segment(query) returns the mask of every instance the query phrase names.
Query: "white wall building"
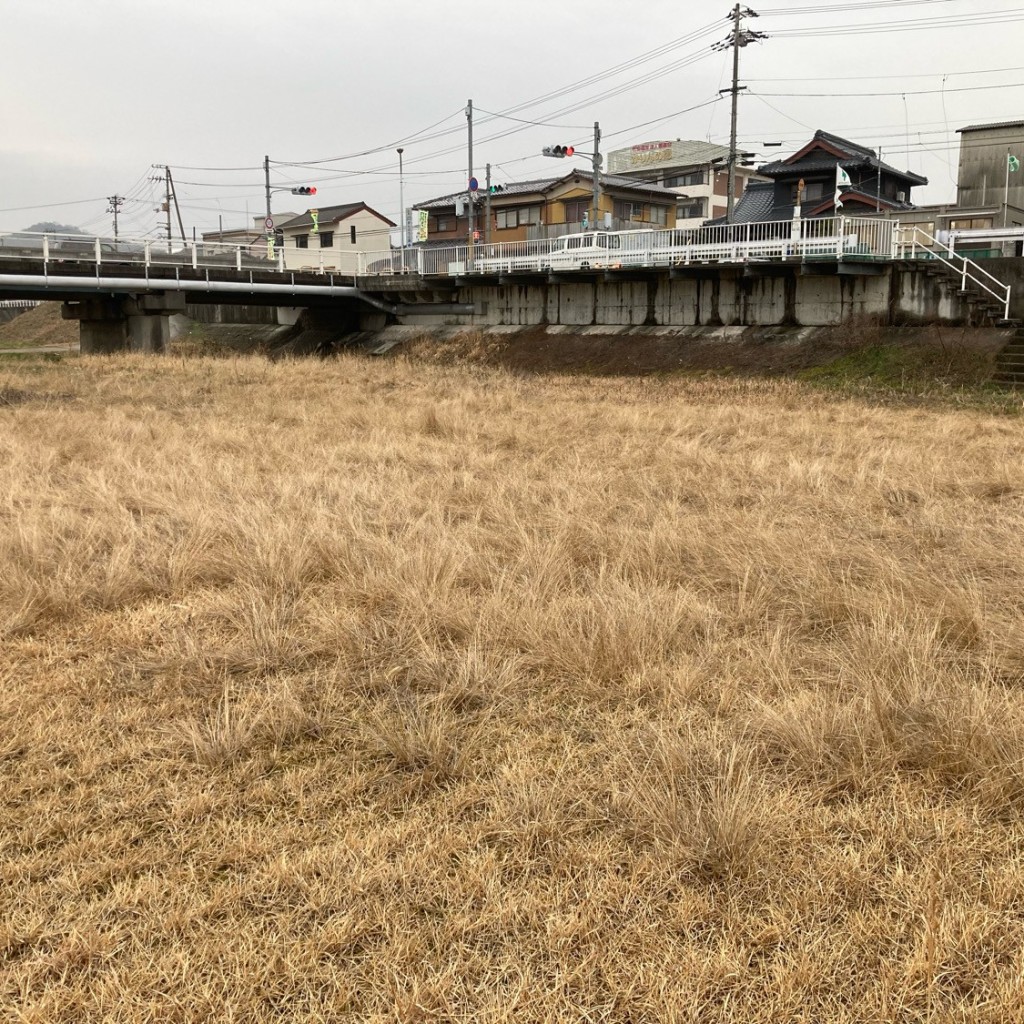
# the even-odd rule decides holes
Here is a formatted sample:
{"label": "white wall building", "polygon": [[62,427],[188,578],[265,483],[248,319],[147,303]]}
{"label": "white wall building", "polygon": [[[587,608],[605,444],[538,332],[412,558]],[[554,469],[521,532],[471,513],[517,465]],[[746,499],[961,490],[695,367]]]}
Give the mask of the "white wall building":
{"label": "white wall building", "polygon": [[357,272],[357,257],[360,252],[385,251],[391,249],[391,230],[396,226],[393,222],[362,202],[337,206],[314,208],[316,215],[310,210],[276,226],[283,239],[284,260],[286,269],[298,270],[307,269],[353,274]]}
{"label": "white wall building", "polygon": [[[608,172],[668,188],[680,194],[676,214],[676,225],[680,227],[700,226],[705,220],[725,215],[727,209],[728,177],[726,166],[729,154],[728,147],[708,142],[675,140],[640,143],[628,148],[613,151],[608,154]],[[753,169],[736,165],[736,201],[741,197],[749,180],[761,180]]]}

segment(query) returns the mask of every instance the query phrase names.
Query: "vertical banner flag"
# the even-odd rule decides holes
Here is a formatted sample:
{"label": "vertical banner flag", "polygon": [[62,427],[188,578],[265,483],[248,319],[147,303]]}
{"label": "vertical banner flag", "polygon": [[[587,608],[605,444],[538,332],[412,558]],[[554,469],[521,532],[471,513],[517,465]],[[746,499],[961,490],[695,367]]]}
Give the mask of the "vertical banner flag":
{"label": "vertical banner flag", "polygon": [[427,210],[421,210],[419,213],[419,218],[417,238],[418,242],[424,242],[428,240],[428,235],[429,215]]}
{"label": "vertical banner flag", "polygon": [[318,221],[319,209],[310,209],[309,211],[312,221],[312,225],[311,234],[319,234],[318,225]]}
{"label": "vertical banner flag", "polygon": [[1008,168],[1009,172],[1016,172],[1020,169],[1021,163],[1019,158],[1011,154],[1008,154]]}
{"label": "vertical banner flag", "polygon": [[275,243],[273,235],[268,235],[267,240],[267,259],[272,261],[275,257]]}
{"label": "vertical banner flag", "polygon": [[852,182],[848,173],[837,163],[836,168],[836,182],[834,198],[834,204],[837,210],[843,207],[841,188],[843,186],[851,186]]}

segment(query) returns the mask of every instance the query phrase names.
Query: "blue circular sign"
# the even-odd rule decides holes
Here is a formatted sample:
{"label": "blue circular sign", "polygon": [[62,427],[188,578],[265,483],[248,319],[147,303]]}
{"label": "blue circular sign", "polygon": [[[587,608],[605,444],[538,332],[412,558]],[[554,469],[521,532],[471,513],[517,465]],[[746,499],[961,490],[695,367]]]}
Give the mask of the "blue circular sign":
{"label": "blue circular sign", "polygon": [[479,183],[477,177],[471,177],[469,180],[469,190],[476,192],[479,188]]}

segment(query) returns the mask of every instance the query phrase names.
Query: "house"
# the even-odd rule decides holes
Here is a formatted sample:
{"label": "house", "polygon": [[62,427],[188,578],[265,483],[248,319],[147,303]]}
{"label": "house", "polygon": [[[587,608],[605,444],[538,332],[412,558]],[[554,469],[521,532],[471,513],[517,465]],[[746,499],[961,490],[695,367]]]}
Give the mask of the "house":
{"label": "house", "polygon": [[[700,226],[706,219],[725,215],[727,210],[729,147],[708,142],[677,140],[673,141],[658,141],[641,143],[628,148],[615,150],[608,154],[608,172],[636,180],[659,184],[678,193],[676,227]],[[750,180],[758,180],[754,169],[737,164],[735,171],[735,194],[738,201]]]}
{"label": "house", "polygon": [[[262,214],[253,218],[254,223],[252,228],[234,228],[202,233],[204,255],[210,255],[222,250],[220,246],[242,246],[247,255],[258,257],[266,257],[266,235],[264,217]],[[299,216],[293,212],[275,214],[275,221],[282,222]]]}
{"label": "house", "polygon": [[[590,226],[594,179],[590,171],[574,170],[561,176],[503,184],[488,199],[482,192],[476,196],[474,217],[481,242],[511,242],[550,237],[584,230],[584,224]],[[601,193],[601,227],[613,230],[627,230],[674,227],[678,195],[669,189],[614,175],[602,175],[600,179]],[[428,213],[428,237],[431,244],[465,242],[468,236],[468,195],[464,191],[426,200],[412,209]],[[487,223],[487,205],[491,208],[489,231]]]}
{"label": "house", "polygon": [[[801,181],[801,215],[806,218],[833,216],[838,212],[849,216],[894,213],[912,210],[911,190],[914,186],[927,184],[927,179],[910,171],[901,171],[879,159],[876,151],[819,129],[807,144],[791,156],[760,166],[757,174],[769,181],[750,183],[734,211],[733,223],[792,220]],[[847,173],[851,181],[841,189],[841,209],[837,211],[834,201],[838,167]]]}
{"label": "house", "polygon": [[382,251],[391,249],[390,231],[396,224],[363,202],[342,205],[315,208],[277,225],[283,248],[285,268],[290,269],[311,269],[353,274],[357,272],[357,253]]}

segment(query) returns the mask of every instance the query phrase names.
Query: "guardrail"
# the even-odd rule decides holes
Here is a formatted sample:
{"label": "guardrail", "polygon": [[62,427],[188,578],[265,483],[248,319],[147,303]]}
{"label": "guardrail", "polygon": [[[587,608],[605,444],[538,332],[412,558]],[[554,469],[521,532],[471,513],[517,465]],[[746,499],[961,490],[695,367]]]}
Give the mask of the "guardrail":
{"label": "guardrail", "polygon": [[0,233],[0,259],[38,260],[45,266],[69,261],[86,262],[101,267],[107,264],[136,264],[144,266],[167,266],[200,268],[255,269],[284,272],[284,251],[278,246],[274,261],[253,253],[250,245],[235,244],[210,241],[174,242],[53,233],[18,232]]}
{"label": "guardrail", "polygon": [[595,231],[534,241],[413,248],[359,254],[358,275],[416,274],[423,276],[583,270],[605,268],[678,266],[695,263],[825,259],[892,259],[895,221],[841,217],[709,226],[700,228],[656,229],[617,232]]}
{"label": "guardrail", "polygon": [[967,292],[968,282],[993,298],[1003,307],[1003,319],[1009,320],[1012,287],[1002,282],[979,264],[954,250],[952,240],[941,242],[929,233],[915,225],[908,226],[897,233],[893,256],[900,259],[936,259],[961,279],[961,291]]}

